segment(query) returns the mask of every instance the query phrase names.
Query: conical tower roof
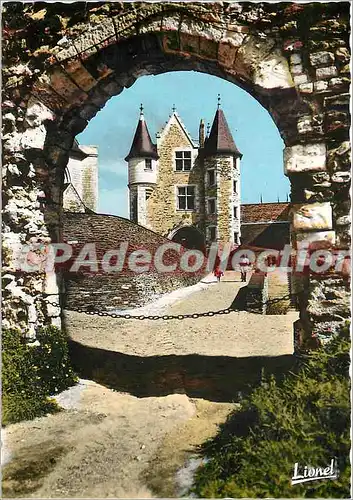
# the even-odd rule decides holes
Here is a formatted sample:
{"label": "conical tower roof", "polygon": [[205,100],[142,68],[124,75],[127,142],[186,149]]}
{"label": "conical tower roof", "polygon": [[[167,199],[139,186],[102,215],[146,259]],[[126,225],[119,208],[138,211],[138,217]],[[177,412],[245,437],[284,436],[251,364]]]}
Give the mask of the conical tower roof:
{"label": "conical tower roof", "polygon": [[219,154],[229,154],[238,156],[242,158],[242,155],[236,146],[223,111],[222,109],[218,108],[216,112],[209,136],[205,142],[205,155],[208,156]]}
{"label": "conical tower roof", "polygon": [[132,158],[146,157],[156,159],[158,159],[157,149],[155,144],[153,144],[144,117],[142,105],[140,109],[141,109],[139,121],[137,126],[131,148],[129,153],[125,159],[127,161]]}

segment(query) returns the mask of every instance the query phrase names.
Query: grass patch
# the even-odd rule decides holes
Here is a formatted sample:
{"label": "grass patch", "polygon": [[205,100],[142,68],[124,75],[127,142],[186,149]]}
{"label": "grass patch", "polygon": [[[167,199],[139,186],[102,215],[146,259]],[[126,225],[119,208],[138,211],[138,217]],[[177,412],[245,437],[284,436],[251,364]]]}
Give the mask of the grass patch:
{"label": "grass patch", "polygon": [[22,450],[21,455],[17,457],[3,468],[2,487],[3,496],[7,498],[16,498],[20,496],[26,496],[36,491],[42,484],[44,479],[54,468],[56,463],[67,450],[61,446],[54,447],[48,443],[41,443],[40,445]]}
{"label": "grass patch", "polygon": [[60,330],[54,327],[46,327],[38,330],[36,341],[32,347],[19,329],[5,329],[2,333],[2,421],[3,425],[30,419],[50,413],[59,411],[59,407],[50,396],[58,393],[74,384],[78,380],[70,366],[67,341],[65,334]]}
{"label": "grass patch", "polygon": [[284,300],[273,303],[269,303],[266,308],[266,314],[269,315],[284,315],[288,313],[290,306],[290,302],[287,300]]}
{"label": "grass patch", "polygon": [[[210,461],[197,470],[193,491],[198,497],[267,498],[291,497],[350,498],[350,380],[349,376],[350,352],[349,326],[339,336],[335,337],[328,345],[314,352],[303,361],[297,372],[287,375],[283,381],[276,381],[273,377],[262,381],[241,404],[240,410],[233,413],[215,438],[206,442],[199,450]],[[339,476],[337,480],[322,480],[291,486],[290,482],[296,461],[303,466],[326,466],[335,456],[338,460]]]}

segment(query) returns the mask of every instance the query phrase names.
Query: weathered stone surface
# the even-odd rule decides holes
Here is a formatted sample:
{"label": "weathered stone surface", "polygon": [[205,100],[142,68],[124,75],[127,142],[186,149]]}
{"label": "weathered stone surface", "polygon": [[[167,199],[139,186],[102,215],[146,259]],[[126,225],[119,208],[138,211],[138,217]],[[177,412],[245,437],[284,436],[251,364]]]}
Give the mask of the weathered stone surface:
{"label": "weathered stone surface", "polygon": [[301,74],[303,75],[295,75],[293,79],[295,84],[295,85],[306,84],[308,82],[308,78],[306,74]]}
{"label": "weathered stone surface", "polygon": [[331,178],[333,183],[346,183],[350,182],[351,178],[351,173],[349,172],[335,172],[332,176]]}
{"label": "weathered stone surface", "polygon": [[305,93],[312,93],[314,88],[314,84],[312,83],[303,83],[305,84],[300,84],[299,87],[300,92]]}
{"label": "weathered stone surface", "polygon": [[290,70],[293,75],[300,75],[304,73],[302,64],[296,64],[291,66]]}
{"label": "weathered stone surface", "polygon": [[51,76],[50,83],[51,87],[68,102],[73,103],[80,103],[87,99],[87,94],[84,92],[67,77],[64,72],[57,68]]}
{"label": "weathered stone surface", "polygon": [[327,203],[299,204],[293,205],[291,210],[292,214],[292,227],[295,232],[319,230],[332,230],[332,209],[330,203],[326,202]]}
{"label": "weathered stone surface", "polygon": [[344,62],[348,62],[350,59],[350,52],[348,48],[346,47],[339,47],[335,52],[336,57],[339,61]]}
{"label": "weathered stone surface", "polygon": [[97,83],[96,79],[92,76],[82,64],[79,58],[73,59],[63,65],[64,69],[68,73],[78,86],[80,88],[85,91],[88,91],[96,85]]}
{"label": "weathered stone surface", "polygon": [[334,62],[335,58],[333,53],[324,51],[320,51],[320,52],[311,53],[309,57],[310,58],[310,62],[313,66],[326,65],[326,66]]}
{"label": "weathered stone surface", "polygon": [[336,225],[339,226],[349,226],[351,223],[351,219],[350,215],[346,215],[341,217],[340,217],[336,219]]}
{"label": "weathered stone surface", "polygon": [[298,232],[294,235],[295,240],[294,241],[295,247],[298,249],[303,247],[307,245],[310,249],[314,250],[328,248],[334,246],[335,242],[335,231],[319,231],[310,233],[306,232],[302,233]]}
{"label": "weathered stone surface", "polygon": [[328,89],[328,82],[324,80],[319,80],[321,81],[314,82],[314,90],[318,92],[320,92],[324,91]]}
{"label": "weathered stone surface", "polygon": [[300,64],[302,63],[302,59],[300,54],[296,53],[290,56],[290,60],[291,64],[296,65]]}
{"label": "weathered stone surface", "polygon": [[[269,110],[285,143],[285,172],[290,176],[293,198],[302,201],[306,195],[317,200],[333,200],[333,205],[344,206],[349,197],[349,154],[347,146],[350,124],[349,65],[350,49],[348,44],[349,24],[348,4],[344,2],[338,12],[334,3],[326,3],[324,19],[313,16],[310,3],[293,6],[279,3],[271,5],[168,3],[112,4],[106,12],[89,3],[85,7],[85,17],[64,27],[61,18],[64,13],[71,20],[82,13],[82,4],[52,4],[53,17],[60,19],[59,28],[43,29],[42,21],[33,14],[35,7],[30,4],[17,10],[15,30],[13,17],[4,10],[3,20],[5,37],[3,82],[4,90],[3,142],[4,146],[5,239],[11,246],[37,235],[59,237],[62,169],[65,165],[65,153],[72,145],[58,133],[61,128],[72,137],[83,130],[88,121],[109,97],[132,85],[139,75],[182,69],[202,71],[221,76],[246,88]],[[31,336],[39,325],[49,321],[47,311],[40,306],[26,310],[17,291],[9,287],[6,310],[10,323],[25,326],[25,322],[17,317],[15,305],[27,322]],[[341,211],[335,209],[336,245],[349,245],[349,227],[336,221],[346,222],[347,208]],[[115,55],[107,62],[105,58],[109,50],[123,42],[131,45],[135,58],[126,50],[117,67]],[[157,48],[149,45],[148,36],[161,30],[165,34],[162,40],[155,38],[159,57],[168,54],[164,63],[155,63]],[[300,309],[302,327],[308,336],[311,328],[310,315],[303,300]],[[30,284],[34,295],[42,290],[43,276],[37,276]],[[326,163],[332,178],[314,178],[316,172],[326,172]],[[302,217],[299,226],[311,218],[319,225],[318,216]],[[17,279],[15,288],[24,289],[25,285]],[[10,264],[12,256],[9,251],[5,259]],[[322,328],[329,328],[330,321],[324,322]],[[323,224],[331,221],[326,213]],[[314,320],[322,319],[320,310]],[[298,15],[307,22],[300,23]],[[329,152],[326,162],[326,147]]]}
{"label": "weathered stone surface", "polygon": [[295,173],[317,171],[322,171],[326,170],[326,145],[323,143],[319,143],[315,144],[300,144],[293,146],[284,149],[284,171],[286,175]]}
{"label": "weathered stone surface", "polygon": [[336,66],[327,66],[329,67],[317,68],[316,71],[316,77],[318,80],[330,78],[337,76],[338,72]]}

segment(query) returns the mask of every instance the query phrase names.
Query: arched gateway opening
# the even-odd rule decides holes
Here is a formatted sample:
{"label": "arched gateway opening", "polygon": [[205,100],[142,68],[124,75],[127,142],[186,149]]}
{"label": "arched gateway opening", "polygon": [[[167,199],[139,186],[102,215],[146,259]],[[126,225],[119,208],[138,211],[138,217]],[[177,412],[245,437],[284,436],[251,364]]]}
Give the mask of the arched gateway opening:
{"label": "arched gateway opening", "polygon": [[[20,294],[29,304],[28,320],[33,327],[48,322],[59,322],[61,308],[48,306],[44,300],[33,301],[33,296],[45,290],[59,304],[57,277],[38,275],[19,277],[16,273],[14,248],[26,242],[61,241],[64,171],[74,139],[110,98],[132,85],[139,76],[178,70],[191,70],[213,74],[239,85],[257,99],[270,113],[285,144],[284,170],[291,183],[292,217],[291,232],[294,249],[302,241],[320,241],[327,246],[348,247],[349,175],[346,170],[349,160],[349,80],[346,69],[348,53],[348,7],[325,6],[274,4],[262,5],[170,3],[128,4],[116,3],[87,6],[83,14],[81,4],[20,7],[14,24],[11,4],[5,17],[5,51],[6,65],[4,106],[4,165],[6,169],[4,222],[5,226],[6,267],[13,284],[4,306],[10,322],[18,322],[15,309]],[[325,302],[332,286],[317,278],[309,284],[307,276],[298,282],[300,309],[300,327],[310,337],[313,332],[321,336],[329,323],[332,332],[341,324],[335,303],[333,312],[317,304],[318,295]],[[338,18],[342,23],[332,53],[325,51],[323,41],[326,31],[316,30],[316,48],[311,48],[308,33],[323,21]],[[347,294],[339,304],[340,317],[347,317]],[[344,289],[342,277],[334,275],[334,287]],[[47,17],[58,19],[58,24],[46,26]],[[299,28],[292,31],[291,24],[294,18]],[[20,47],[28,47],[27,53]]]}
{"label": "arched gateway opening", "polygon": [[185,226],[174,231],[170,237],[172,241],[180,244],[184,247],[188,249],[194,249],[202,251],[205,251],[206,243],[204,234],[196,228],[192,226]]}

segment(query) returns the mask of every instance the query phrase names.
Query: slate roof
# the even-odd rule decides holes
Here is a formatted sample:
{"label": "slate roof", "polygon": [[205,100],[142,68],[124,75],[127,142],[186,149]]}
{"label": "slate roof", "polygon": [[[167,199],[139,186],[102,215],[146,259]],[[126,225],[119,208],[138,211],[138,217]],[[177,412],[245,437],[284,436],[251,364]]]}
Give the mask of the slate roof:
{"label": "slate roof", "polygon": [[259,248],[276,249],[282,249],[285,245],[290,243],[290,223],[284,220],[282,224],[264,223],[241,224],[241,246],[250,246]]}
{"label": "slate roof", "polygon": [[248,223],[275,222],[289,222],[289,215],[290,203],[284,202],[279,202],[275,203],[269,203],[247,204],[241,204],[241,224]]}
{"label": "slate roof", "polygon": [[222,109],[217,109],[211,129],[209,137],[205,140],[205,144],[204,148],[205,156],[224,153],[233,154],[237,156],[242,157],[242,155],[236,146],[223,111]]}
{"label": "slate roof", "polygon": [[74,141],[72,147],[70,151],[70,156],[76,158],[81,159],[81,160],[87,157],[88,156],[85,151],[82,150],[76,138]]}
{"label": "slate roof", "polygon": [[135,133],[131,148],[129,153],[125,159],[127,161],[131,158],[147,157],[150,158],[158,159],[157,149],[155,144],[153,144],[144,118],[143,114],[141,113],[140,117]]}

